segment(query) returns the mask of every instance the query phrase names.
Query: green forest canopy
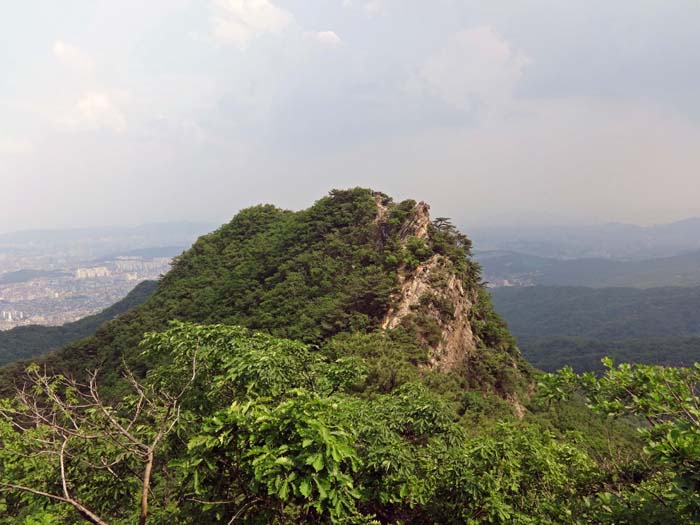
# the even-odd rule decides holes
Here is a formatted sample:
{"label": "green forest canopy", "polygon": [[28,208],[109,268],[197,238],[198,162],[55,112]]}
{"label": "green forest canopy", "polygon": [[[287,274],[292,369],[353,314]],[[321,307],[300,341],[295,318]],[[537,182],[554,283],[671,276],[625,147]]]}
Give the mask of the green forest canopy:
{"label": "green forest canopy", "polygon": [[603,371],[601,359],[608,355],[620,361],[677,366],[689,366],[700,359],[700,288],[653,288],[649,289],[615,288],[549,287],[538,286],[519,288],[496,288],[490,290],[497,310],[504,318],[517,339],[524,356],[535,366],[551,372],[569,364],[581,372],[594,370]]}

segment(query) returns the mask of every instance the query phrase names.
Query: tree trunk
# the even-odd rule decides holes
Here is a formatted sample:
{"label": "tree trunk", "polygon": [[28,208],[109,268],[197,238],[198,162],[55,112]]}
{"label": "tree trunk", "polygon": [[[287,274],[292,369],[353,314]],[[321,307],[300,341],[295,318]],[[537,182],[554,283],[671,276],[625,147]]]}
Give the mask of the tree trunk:
{"label": "tree trunk", "polygon": [[150,481],[154,458],[154,453],[151,448],[148,452],[147,461],[144,473],[141,500],[141,508],[139,520],[139,525],[146,525],[148,513],[148,498],[150,487]]}

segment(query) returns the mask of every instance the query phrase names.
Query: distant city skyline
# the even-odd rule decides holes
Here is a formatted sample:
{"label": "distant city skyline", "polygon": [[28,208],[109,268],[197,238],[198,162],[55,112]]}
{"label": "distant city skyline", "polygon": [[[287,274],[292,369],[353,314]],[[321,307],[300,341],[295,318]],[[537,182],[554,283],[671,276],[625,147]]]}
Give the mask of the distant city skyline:
{"label": "distant city skyline", "polygon": [[0,229],[67,227],[188,220],[222,223],[242,208],[263,202],[291,209],[305,208],[332,188],[371,187],[396,197],[426,200],[436,212],[466,227],[525,224],[667,223],[700,214],[700,4],[694,0],[572,0],[567,2],[444,0],[124,0],[31,0],[6,3],[0,18],[0,121]]}

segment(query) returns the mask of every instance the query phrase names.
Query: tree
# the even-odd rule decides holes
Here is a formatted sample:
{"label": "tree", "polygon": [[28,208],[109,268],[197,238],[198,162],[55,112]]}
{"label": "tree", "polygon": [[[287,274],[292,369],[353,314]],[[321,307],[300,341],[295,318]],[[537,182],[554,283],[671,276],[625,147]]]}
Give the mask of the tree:
{"label": "tree", "polygon": [[385,523],[472,525],[601,523],[604,516],[621,516],[602,512],[586,522],[576,516],[594,516],[584,505],[585,495],[598,492],[597,466],[583,449],[523,421],[467,429],[458,415],[448,381],[437,386],[430,374],[407,375],[390,387],[380,388],[367,378],[381,361],[372,361],[399,352],[394,342],[375,337],[341,339],[323,349],[229,325],[199,325],[175,322],[167,331],[147,334],[141,346],[145,359],[160,363],[141,380],[127,372],[128,395],[98,388],[96,372],[83,383],[31,366],[27,387],[0,404],[0,487],[4,494],[0,524],[49,525],[160,523],[179,525],[244,523],[252,525],[305,523],[355,525]]}
{"label": "tree", "polygon": [[[153,492],[154,468],[167,437],[179,422],[181,398],[197,375],[196,354],[191,363],[191,378],[184,388],[175,394],[155,389],[138,381],[130,371],[125,378],[132,391],[120,403],[114,406],[103,399],[98,386],[98,372],[91,372],[85,384],[61,375],[52,376],[34,364],[27,369],[28,381],[12,400],[0,400],[0,489],[11,494],[6,499],[8,505],[24,503],[41,509],[47,501],[69,506],[83,518],[91,523],[102,525],[138,514],[138,525],[146,525],[149,515],[149,500]],[[138,510],[132,509],[135,493],[139,495]],[[11,498],[19,494],[19,500]]]}
{"label": "tree", "polygon": [[[547,401],[563,400],[575,393],[582,394],[594,410],[615,417],[637,417],[639,430],[645,441],[644,450],[652,465],[649,475],[614,493],[601,493],[597,502],[605,509],[617,508],[617,512],[634,513],[639,523],[697,523],[700,517],[700,364],[690,368],[675,368],[652,365],[639,365],[623,364],[615,366],[611,359],[604,359],[605,372],[600,378],[591,373],[577,375],[569,368],[544,376],[540,385],[540,396]],[[652,513],[650,507],[656,507]]]}

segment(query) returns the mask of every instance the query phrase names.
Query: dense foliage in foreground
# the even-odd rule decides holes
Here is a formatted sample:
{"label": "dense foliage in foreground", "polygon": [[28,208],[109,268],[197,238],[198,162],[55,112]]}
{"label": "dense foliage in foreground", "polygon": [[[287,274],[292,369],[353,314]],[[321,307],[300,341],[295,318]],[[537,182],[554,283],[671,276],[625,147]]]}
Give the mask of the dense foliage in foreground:
{"label": "dense foliage in foreground", "polygon": [[405,382],[385,394],[376,394],[371,363],[357,356],[315,351],[303,343],[252,333],[237,327],[177,324],[166,332],[147,335],[142,348],[148,354],[166,354],[171,361],[151,371],[143,383],[130,376],[132,393],[115,405],[103,401],[95,377],[85,386],[61,376],[47,376],[37,367],[28,369],[34,387],[0,404],[0,483],[4,516],[0,523],[135,523],[141,518],[141,523],[349,523],[577,523],[578,507],[586,505],[580,495],[596,487],[602,472],[586,451],[530,424],[503,421],[475,435],[460,424],[453,404],[427,386],[431,379]]}
{"label": "dense foliage in foreground", "polygon": [[[167,332],[148,334],[141,347],[149,356],[167,355],[170,361],[152,370],[144,381],[128,375],[132,393],[116,404],[104,401],[95,374],[84,386],[62,376],[48,376],[37,366],[27,370],[33,387],[0,404],[0,480],[3,523],[44,524],[72,523],[125,524],[270,523],[623,524],[692,524],[698,519],[700,456],[697,397],[700,368],[692,370],[626,366],[610,370],[603,379],[567,372],[543,378],[540,401],[546,405],[523,422],[510,418],[486,421],[476,430],[470,417],[459,417],[458,404],[436,390],[433,377],[409,378],[386,393],[377,393],[377,363],[350,353],[341,356],[330,348],[315,350],[305,344],[222,325],[208,326],[175,323]],[[643,416],[644,455],[623,455],[634,442],[622,438],[604,418],[592,417],[586,440],[579,432],[564,431],[573,405],[561,403],[565,397],[582,394],[603,414]],[[609,430],[607,443],[595,450],[594,426],[605,424]]]}
{"label": "dense foliage in foreground", "polygon": [[647,463],[654,466],[655,472],[634,485],[633,490],[599,494],[599,501],[604,511],[605,523],[698,523],[700,519],[700,363],[690,368],[666,368],[661,366],[624,364],[615,367],[611,359],[604,359],[606,371],[600,379],[590,372],[577,377],[569,367],[555,374],[545,376],[541,386],[542,399],[565,400],[576,394],[585,396],[593,410],[609,416],[634,416],[644,421],[640,428]]}

